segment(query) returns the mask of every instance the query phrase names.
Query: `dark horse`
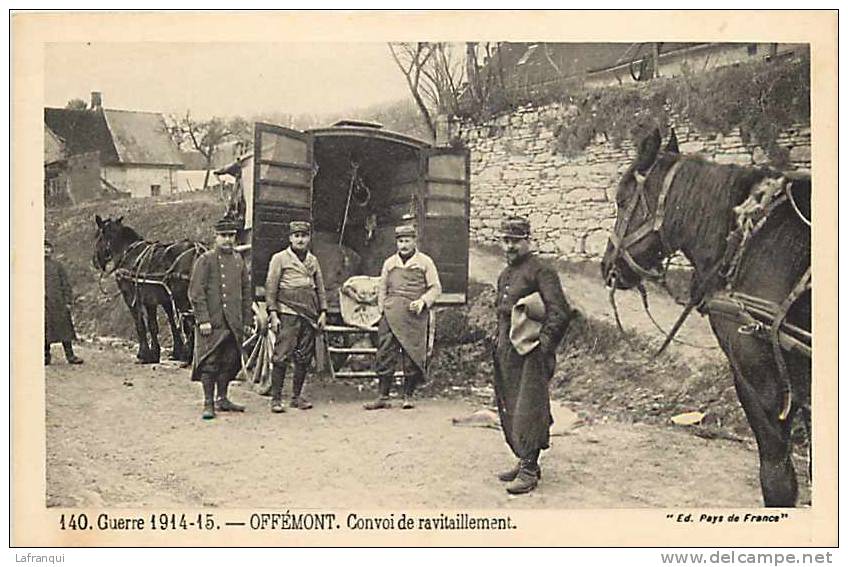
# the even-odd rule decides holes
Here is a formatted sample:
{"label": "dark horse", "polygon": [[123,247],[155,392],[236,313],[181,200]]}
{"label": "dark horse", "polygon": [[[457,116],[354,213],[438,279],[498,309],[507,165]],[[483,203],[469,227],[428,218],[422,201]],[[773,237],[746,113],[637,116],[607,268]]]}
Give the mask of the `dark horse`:
{"label": "dark horse", "polygon": [[[146,242],[133,228],[122,224],[123,216],[113,220],[96,215],[97,232],[93,260],[94,265],[105,274],[114,273],[120,291],[134,319],[139,345],[137,357],[139,363],[157,363],[160,359],[160,347],[158,337],[157,307],[161,306],[166,313],[173,338],[173,350],[170,359],[190,362],[193,349],[191,307],[188,298],[188,284],[195,259],[206,249],[203,245],[186,240],[173,243]],[[183,325],[176,324],[178,316]]]}
{"label": "dark horse", "polygon": [[[637,158],[620,180],[617,192],[617,220],[602,262],[602,274],[608,285],[627,290],[662,272],[663,261],[676,251],[681,251],[694,267],[690,305],[709,315],[711,327],[729,361],[734,377],[735,389],[758,444],[761,485],[765,506],[795,506],[799,489],[791,458],[791,425],[799,410],[809,433],[811,358],[796,350],[785,350],[763,335],[777,332],[773,325],[741,325],[739,318],[715,308],[721,297],[749,297],[758,305],[779,306],[784,321],[810,338],[811,292],[798,284],[809,280],[810,246],[809,199],[811,184],[809,177],[785,175],[772,170],[712,163],[698,157],[680,155],[673,131],[665,151],[660,152],[661,140],[658,129],[639,143]],[[743,231],[743,212],[752,208],[762,213],[752,219],[755,230]]]}

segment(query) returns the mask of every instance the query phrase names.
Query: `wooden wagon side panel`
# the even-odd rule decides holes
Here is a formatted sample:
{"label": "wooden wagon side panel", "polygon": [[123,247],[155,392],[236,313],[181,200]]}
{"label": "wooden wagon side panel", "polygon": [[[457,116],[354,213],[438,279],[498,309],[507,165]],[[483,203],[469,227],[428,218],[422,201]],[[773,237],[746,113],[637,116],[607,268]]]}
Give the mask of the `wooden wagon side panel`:
{"label": "wooden wagon side panel", "polygon": [[264,285],[271,256],[288,245],[288,223],[293,220],[311,220],[312,214],[313,173],[314,161],[313,137],[309,134],[270,124],[256,123],[254,131],[253,194],[252,225],[252,263],[251,274],[255,298],[264,299],[265,294]]}
{"label": "wooden wagon side panel", "polygon": [[443,290],[437,304],[464,304],[467,298],[469,253],[470,179],[469,153],[467,149],[447,148],[424,148],[421,159],[422,177],[424,186],[423,197],[424,204],[418,221],[421,227],[420,244],[422,250],[432,257],[439,271]]}

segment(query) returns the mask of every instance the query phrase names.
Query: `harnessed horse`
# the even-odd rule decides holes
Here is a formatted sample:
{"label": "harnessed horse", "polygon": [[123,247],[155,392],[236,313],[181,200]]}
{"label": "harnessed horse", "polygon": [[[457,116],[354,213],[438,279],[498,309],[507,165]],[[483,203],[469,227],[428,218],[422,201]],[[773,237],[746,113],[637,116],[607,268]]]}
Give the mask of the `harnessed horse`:
{"label": "harnessed horse", "polygon": [[147,242],[133,229],[122,224],[123,217],[113,220],[96,215],[97,232],[92,262],[101,272],[101,277],[114,273],[119,290],[134,320],[139,344],[136,360],[140,363],[157,363],[160,359],[160,347],[158,337],[157,307],[161,305],[166,314],[173,339],[173,350],[170,358],[188,363],[191,359],[193,348],[193,318],[187,292],[189,280],[195,259],[207,249],[200,243],[186,240],[172,243]]}
{"label": "harnessed horse", "polygon": [[810,223],[795,192],[811,191],[811,178],[750,167],[715,164],[697,157],[680,155],[673,131],[665,151],[660,153],[661,138],[658,130],[640,142],[637,158],[621,178],[616,196],[618,208],[617,219],[602,262],[603,279],[613,290],[640,287],[643,279],[663,279],[663,261],[680,250],[695,268],[688,303],[660,350],[664,350],[693,308],[708,316],[714,333],[729,362],[734,376],[736,392],[757,441],[760,463],[760,480],[765,506],[795,506],[797,498],[797,481],[791,458],[791,426],[796,412],[800,411],[810,436],[811,315]]}

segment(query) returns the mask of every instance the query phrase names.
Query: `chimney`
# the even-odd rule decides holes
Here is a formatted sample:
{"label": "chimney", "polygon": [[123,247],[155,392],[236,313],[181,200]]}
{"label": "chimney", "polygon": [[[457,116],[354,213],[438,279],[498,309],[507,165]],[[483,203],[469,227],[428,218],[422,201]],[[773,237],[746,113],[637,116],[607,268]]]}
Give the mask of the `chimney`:
{"label": "chimney", "polygon": [[102,110],[102,93],[97,91],[92,91],[91,94],[91,105],[90,103],[91,110]]}

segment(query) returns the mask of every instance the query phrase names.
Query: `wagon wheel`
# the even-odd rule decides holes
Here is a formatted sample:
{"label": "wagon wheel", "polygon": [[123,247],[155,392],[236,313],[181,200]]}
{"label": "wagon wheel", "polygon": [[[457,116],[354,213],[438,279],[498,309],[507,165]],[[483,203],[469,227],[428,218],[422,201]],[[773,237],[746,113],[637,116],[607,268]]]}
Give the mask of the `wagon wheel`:
{"label": "wagon wheel", "polygon": [[256,329],[249,339],[243,343],[244,349],[250,353],[244,365],[246,378],[253,390],[261,395],[266,395],[270,394],[271,380],[272,356],[274,348],[275,334],[269,328],[267,322],[267,315],[263,305],[254,302],[253,307],[256,324]]}
{"label": "wagon wheel", "polygon": [[273,332],[267,329],[257,331],[250,340],[254,340],[254,346],[245,364],[245,368],[249,383],[254,391],[261,395],[267,395],[270,393],[271,381],[271,357],[273,352],[274,338]]}

